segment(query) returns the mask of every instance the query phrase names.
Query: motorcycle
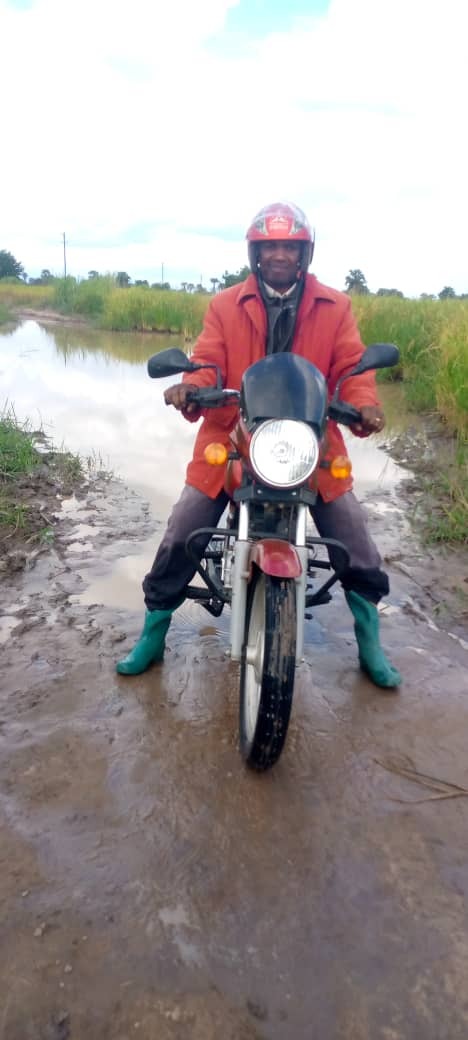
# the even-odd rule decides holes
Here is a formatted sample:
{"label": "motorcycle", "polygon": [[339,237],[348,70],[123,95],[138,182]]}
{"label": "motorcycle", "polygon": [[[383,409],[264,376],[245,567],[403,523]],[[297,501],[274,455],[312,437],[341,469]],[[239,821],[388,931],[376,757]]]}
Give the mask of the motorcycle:
{"label": "motorcycle", "polygon": [[[323,447],[328,419],[350,426],[360,421],[360,412],[339,398],[341,378],[330,401],[324,376],[310,361],[289,352],[270,355],[248,367],[243,376],[240,391],[223,388],[218,366],[193,362],[179,348],[171,348],[149,358],[148,373],[154,379],[215,367],[216,385],[192,390],[187,398],[201,409],[216,408],[238,402],[239,418],[230,436],[231,451],[221,444],[210,444],[205,451],[206,461],[225,466],[225,488],[230,500],[226,527],[196,529],[186,541],[186,551],[204,585],[188,587],[185,594],[217,617],[230,605],[230,657],[240,664],[240,701],[239,722],[240,750],[247,765],[260,771],[270,768],[280,756],[285,743],[292,706],[296,665],[304,658],[304,622],[309,609],[331,601],[330,590],[348,566],[349,556],[346,546],[337,540],[310,535],[307,530],[308,511],[318,497],[310,482],[317,468],[326,465],[337,478],[350,476],[350,462],[344,456],[325,462]],[[399,362],[399,351],[393,344],[374,344],[366,349],[359,362],[343,379],[374,369],[390,367]],[[333,554],[333,574],[316,586],[317,572],[332,570],[328,552]],[[327,558],[321,556],[320,549],[327,550]],[[200,543],[206,546],[200,558]]]}

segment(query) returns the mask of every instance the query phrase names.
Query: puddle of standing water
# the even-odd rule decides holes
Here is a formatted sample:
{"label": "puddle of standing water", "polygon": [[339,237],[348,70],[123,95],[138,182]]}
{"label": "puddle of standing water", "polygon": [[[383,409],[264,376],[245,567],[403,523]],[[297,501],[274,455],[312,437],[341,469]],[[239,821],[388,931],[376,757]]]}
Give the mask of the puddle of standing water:
{"label": "puddle of standing water", "polygon": [[5,615],[0,618],[0,645],[7,643],[10,635],[14,628],[20,623],[20,619],[16,617],[8,615]]}
{"label": "puddle of standing water", "polygon": [[[164,404],[163,391],[174,379],[151,381],[146,373],[146,360],[154,353],[178,342],[176,337],[118,333],[63,326],[44,327],[29,319],[9,334],[0,335],[2,383],[5,403],[12,402],[18,420],[28,419],[35,426],[43,425],[55,444],[77,453],[86,460],[102,459],[103,465],[150,503],[155,520],[155,534],[138,547],[138,552],[118,559],[111,572],[104,566],[102,575],[80,571],[80,554],[86,556],[99,529],[84,511],[84,504],[74,495],[61,503],[61,511],[78,523],[70,535],[69,554],[79,574],[86,577],[87,589],[76,601],[85,605],[91,603],[138,609],[142,603],[141,580],[150,566],[171,508],[183,486],[186,466],[192,451],[196,429]],[[375,488],[385,494],[396,487],[405,472],[381,450],[386,437],[359,440],[346,432],[353,463],[356,493],[361,498]],[[124,517],[116,515],[116,536],[123,538]],[[386,499],[376,505],[385,512],[396,507]],[[402,423],[403,410],[392,406]],[[381,394],[385,400],[388,390],[384,387]],[[388,393],[395,396],[394,386]],[[122,487],[122,501],[126,493]]]}

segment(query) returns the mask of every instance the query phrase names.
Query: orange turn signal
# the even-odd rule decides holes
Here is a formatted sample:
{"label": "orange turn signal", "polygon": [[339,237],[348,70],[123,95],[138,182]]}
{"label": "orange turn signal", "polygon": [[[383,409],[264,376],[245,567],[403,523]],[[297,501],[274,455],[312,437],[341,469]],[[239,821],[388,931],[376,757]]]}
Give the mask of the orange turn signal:
{"label": "orange turn signal", "polygon": [[333,459],[330,464],[330,472],[331,476],[337,479],[345,479],[350,476],[352,469],[352,465],[350,460],[347,456],[340,455]]}
{"label": "orange turn signal", "polygon": [[217,443],[212,443],[207,445],[204,451],[204,455],[205,461],[211,465],[221,465],[225,464],[228,458],[228,450],[223,444]]}

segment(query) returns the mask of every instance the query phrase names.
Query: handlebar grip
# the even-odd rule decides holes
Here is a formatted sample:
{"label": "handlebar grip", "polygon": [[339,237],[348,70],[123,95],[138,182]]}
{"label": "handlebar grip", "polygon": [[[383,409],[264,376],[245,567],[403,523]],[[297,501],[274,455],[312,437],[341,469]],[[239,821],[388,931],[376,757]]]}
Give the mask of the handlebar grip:
{"label": "handlebar grip", "polygon": [[359,423],[361,420],[361,412],[345,401],[337,401],[330,403],[328,411],[328,417],[333,420],[345,425],[350,426]]}
{"label": "handlebar grip", "polygon": [[216,387],[201,387],[187,393],[186,399],[187,403],[195,403],[200,409],[222,407],[230,402],[230,400],[234,394],[238,397],[238,392],[226,390]]}

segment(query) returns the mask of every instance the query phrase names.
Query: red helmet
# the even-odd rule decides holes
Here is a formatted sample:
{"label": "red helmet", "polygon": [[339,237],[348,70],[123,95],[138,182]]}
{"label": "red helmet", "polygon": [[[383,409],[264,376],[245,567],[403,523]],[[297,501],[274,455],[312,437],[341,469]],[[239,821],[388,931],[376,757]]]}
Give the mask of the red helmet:
{"label": "red helmet", "polygon": [[312,260],[314,248],[314,234],[303,211],[294,204],[279,202],[264,206],[254,218],[247,232],[249,263],[254,274],[257,270],[258,258],[257,242],[288,240],[295,242],[303,243],[301,251],[300,267],[302,271],[306,272]]}

